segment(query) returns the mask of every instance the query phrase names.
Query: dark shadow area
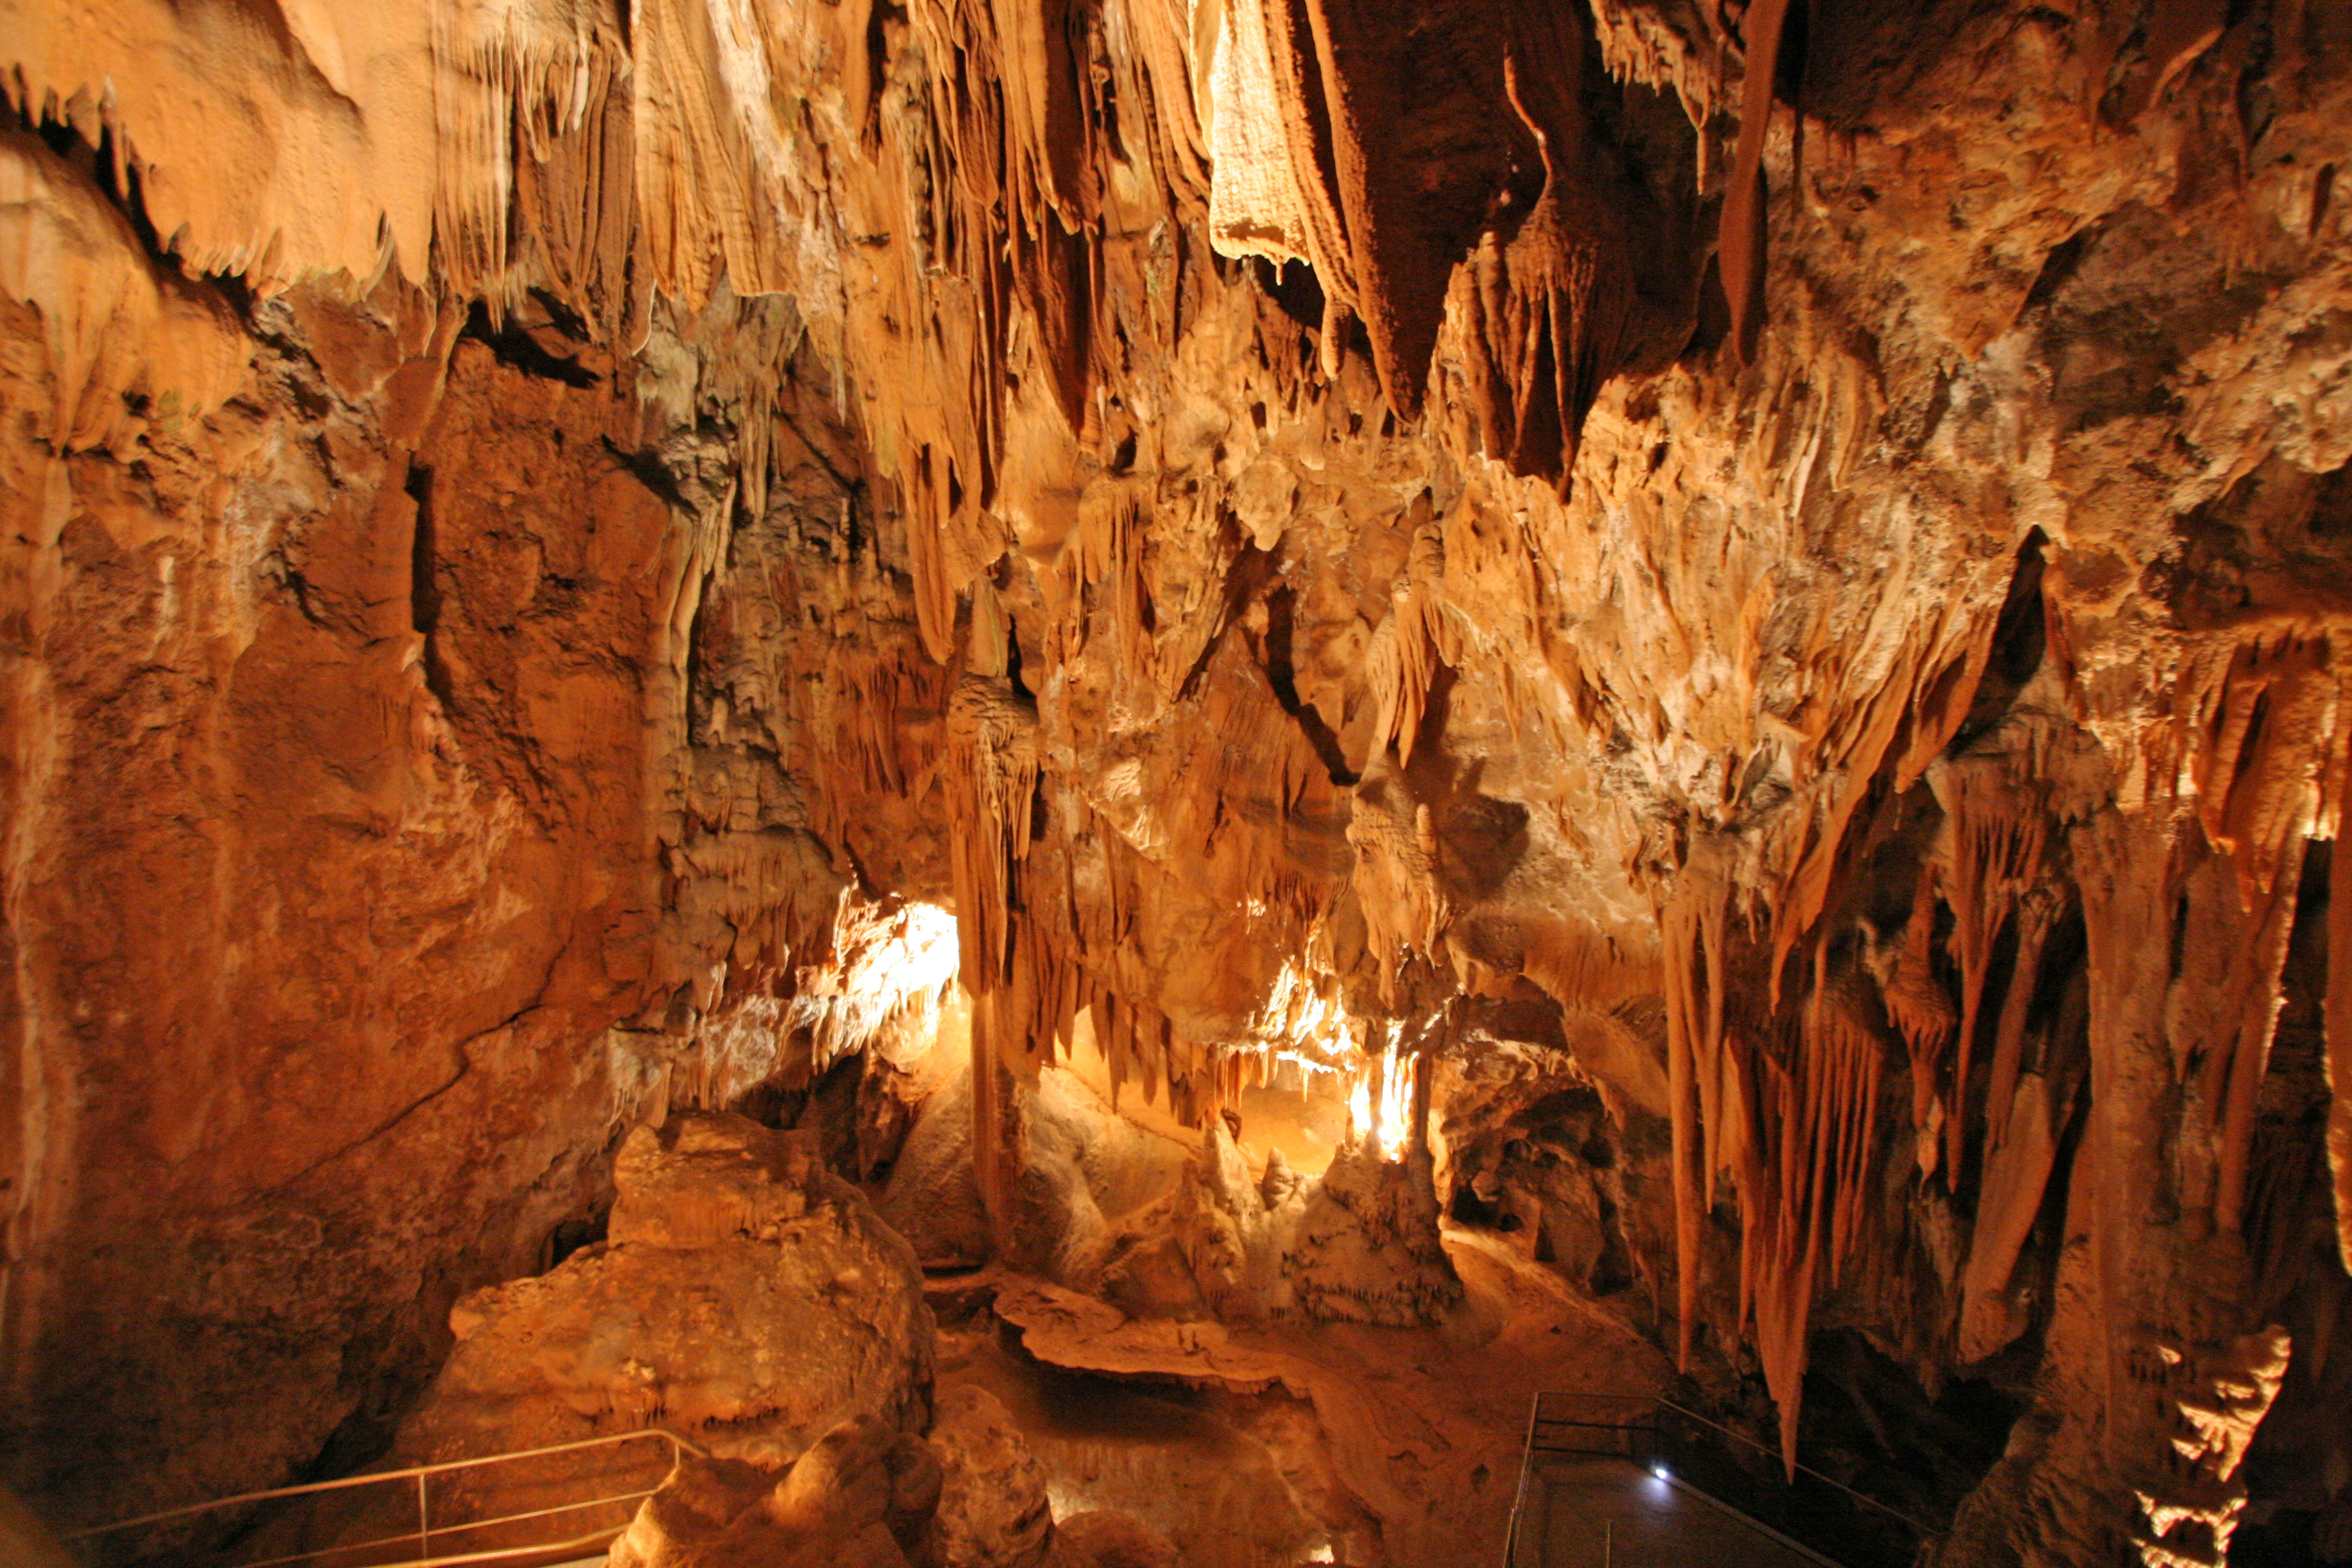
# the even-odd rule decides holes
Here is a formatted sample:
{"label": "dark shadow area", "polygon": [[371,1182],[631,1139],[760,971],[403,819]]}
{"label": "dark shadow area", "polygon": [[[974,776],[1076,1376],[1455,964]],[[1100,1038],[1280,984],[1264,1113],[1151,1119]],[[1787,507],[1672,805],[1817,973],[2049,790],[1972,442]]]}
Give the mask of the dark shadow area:
{"label": "dark shadow area", "polygon": [[1296,603],[1294,590],[1286,584],[1276,584],[1266,595],[1268,627],[1263,646],[1263,668],[1279,707],[1296,723],[1325,767],[1333,784],[1353,786],[1360,776],[1348,767],[1337,736],[1318,709],[1302,701],[1297,689],[1294,647]]}
{"label": "dark shadow area", "polygon": [[[471,306],[461,336],[485,343],[499,363],[531,376],[556,381],[579,389],[598,385],[603,378],[570,356],[559,355],[543,345],[533,333],[509,316],[502,315],[494,321],[487,307],[478,301]],[[571,337],[559,318],[552,323],[560,336]]]}
{"label": "dark shadow area", "polygon": [[2294,1349],[2277,1398],[2249,1448],[2242,1471],[2249,1504],[2229,1550],[2237,1568],[2310,1568],[2352,1561],[2352,1488],[2331,1487],[2329,1470],[2340,1461],[2352,1400],[2352,1359],[2338,1343],[2352,1315],[2352,1284],[2337,1251],[2326,1149],[2326,994],[2331,958],[2326,939],[2335,845],[2313,840],[2306,850],[2269,1067],[2260,1096],[2248,1185],[2244,1234],[2255,1279],[2253,1322],[2275,1322],[2289,1331]]}

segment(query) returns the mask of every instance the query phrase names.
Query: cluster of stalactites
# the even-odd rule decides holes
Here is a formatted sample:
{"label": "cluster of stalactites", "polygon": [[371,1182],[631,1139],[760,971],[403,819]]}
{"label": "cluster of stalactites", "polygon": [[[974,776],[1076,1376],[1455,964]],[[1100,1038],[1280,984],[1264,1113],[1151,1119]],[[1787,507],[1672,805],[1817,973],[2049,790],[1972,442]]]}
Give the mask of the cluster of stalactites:
{"label": "cluster of stalactites", "polygon": [[[1909,1152],[1919,1177],[1958,1194],[1964,1168],[1975,1173],[1975,1212],[1960,1279],[1958,1352],[1964,1363],[1991,1355],[2027,1327],[2006,1289],[2053,1175],[2061,1135],[2092,1068],[2071,1038],[2101,1039],[2092,991],[2045,972],[2055,938],[2113,850],[2071,843],[2067,805],[2050,723],[2029,717],[2007,729],[2001,744],[1948,750],[1985,673],[1990,616],[1940,665],[1925,647],[1847,744],[1852,771],[1831,780],[1792,872],[1769,876],[1770,842],[1701,837],[1662,901],[1683,1359],[1687,1362],[1699,1313],[1703,1228],[1720,1177],[1728,1177],[1742,1221],[1738,1328],[1755,1334],[1792,1465],[1807,1324],[1814,1301],[1871,1237],[1863,1199],[1873,1187],[1879,1083],[1896,1048],[1909,1060]],[[2147,822],[2163,858],[2160,898],[2100,898],[2093,942],[2188,954],[2161,1013],[2186,1139],[2198,1152],[2181,1194],[2225,1233],[2245,1226],[2257,1104],[2278,1011],[2306,842],[2336,836],[2352,757],[2352,678],[2327,633],[2266,631],[2187,644],[2164,673],[2161,719],[2108,741],[2119,778],[2116,808]],[[1823,918],[1868,824],[1860,801],[1884,768],[1882,803],[1927,783],[1937,823],[1916,869],[1906,920],[1892,930],[1838,930]],[[2352,1251],[2352,965],[2331,964],[2327,1012],[2339,1234]],[[2352,951],[2352,857],[2339,856],[2330,938]],[[1778,889],[1760,908],[1740,889]]]}
{"label": "cluster of stalactites", "polygon": [[[1285,1068],[1366,1082],[1381,1071],[1367,1023],[1348,1014],[1312,920],[1297,956],[1276,973],[1255,1016],[1227,1037],[1202,1038],[1182,1028],[1151,998],[1120,983],[1155,869],[1113,832],[1062,837],[1042,863],[1068,870],[1072,858],[1093,853],[1107,857],[1083,898],[1034,858],[1044,779],[1037,709],[1009,672],[1009,626],[992,592],[975,595],[968,662],[948,696],[944,743],[934,774],[949,832],[961,984],[971,998],[975,1154],[984,1205],[1001,1221],[1009,1215],[1019,1155],[1004,1092],[1082,1041],[1104,1058],[1113,1101],[1135,1092],[1191,1127],[1210,1127],[1251,1088],[1268,1084]],[[1297,872],[1254,858],[1230,868],[1271,937],[1298,925]],[[1206,760],[1194,777],[1211,804],[1265,782],[1238,776],[1253,763],[1239,748]],[[1213,730],[1226,731],[1219,688],[1206,691]],[[1294,805],[1297,787],[1284,779],[1276,798]],[[1116,584],[1127,576],[1113,560],[1103,574]],[[1244,722],[1254,710],[1235,710],[1230,721]],[[1254,839],[1227,836],[1248,850]]]}
{"label": "cluster of stalactites", "polygon": [[1831,972],[1826,945],[1816,948],[1802,1005],[1771,1020],[1727,1022],[1725,1006],[1729,933],[1719,890],[1692,879],[1664,911],[1668,953],[1669,1093],[1675,1142],[1673,1170],[1680,1293],[1679,1355],[1687,1365],[1697,1316],[1701,1230],[1717,1175],[1729,1174],[1742,1215],[1738,1325],[1753,1328],[1767,1379],[1780,1409],[1784,1451],[1792,1466],[1809,1317],[1817,1289],[1840,1276],[1860,1242],[1876,1134],[1883,1050],[1875,1022],[1876,1005],[1855,975]]}
{"label": "cluster of stalactites", "polygon": [[1337,375],[1355,321],[1363,324],[1381,391],[1402,417],[1421,412],[1440,340],[1453,333],[1480,448],[1518,471],[1565,484],[1586,412],[1601,387],[1637,351],[1640,283],[1672,298],[1687,279],[1636,277],[1647,266],[1675,270],[1683,258],[1645,260],[1630,229],[1645,217],[1624,210],[1638,196],[1617,181],[1580,103],[1591,23],[1582,9],[1524,3],[1471,8],[1421,0],[1400,16],[1310,1],[1302,6],[1236,0],[1207,10],[1218,25],[1202,95],[1213,172],[1209,209],[1210,242],[1223,253],[1311,266],[1325,303],[1318,349],[1325,373]]}

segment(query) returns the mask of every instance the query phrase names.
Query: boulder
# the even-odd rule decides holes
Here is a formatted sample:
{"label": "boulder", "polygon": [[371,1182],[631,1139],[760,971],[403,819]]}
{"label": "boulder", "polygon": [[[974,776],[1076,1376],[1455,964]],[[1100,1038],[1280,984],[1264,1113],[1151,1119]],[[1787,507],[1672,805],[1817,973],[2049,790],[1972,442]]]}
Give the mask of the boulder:
{"label": "boulder", "polygon": [[831,1428],[783,1474],[735,1459],[688,1459],[644,1504],[608,1555],[609,1568],[908,1568],[909,1550],[919,1547],[940,1498],[941,1466],[928,1444],[870,1415],[859,1415]]}
{"label": "boulder", "polygon": [[1132,1514],[1116,1510],[1097,1510],[1078,1513],[1056,1522],[1047,1568],[1183,1568],[1176,1549],[1162,1533]]}
{"label": "boulder", "polygon": [[1053,1529],[1045,1473],[1003,1404],[984,1390],[966,1384],[943,1394],[929,1438],[944,1470],[932,1542],[940,1568],[1037,1568],[1045,1561]]}
{"label": "boulder", "polygon": [[919,1429],[928,1419],[934,1331],[913,1250],[878,1219],[860,1192],[824,1171],[807,1135],[772,1131],[739,1116],[676,1114],[660,1131],[641,1125],[629,1135],[615,1162],[616,1197],[607,1243],[585,1248],[547,1274],[471,1293],[451,1314],[458,1342],[396,1447],[399,1453],[424,1460],[564,1442],[627,1426],[663,1426],[719,1455],[781,1466],[845,1418],[871,1415],[893,1429]]}

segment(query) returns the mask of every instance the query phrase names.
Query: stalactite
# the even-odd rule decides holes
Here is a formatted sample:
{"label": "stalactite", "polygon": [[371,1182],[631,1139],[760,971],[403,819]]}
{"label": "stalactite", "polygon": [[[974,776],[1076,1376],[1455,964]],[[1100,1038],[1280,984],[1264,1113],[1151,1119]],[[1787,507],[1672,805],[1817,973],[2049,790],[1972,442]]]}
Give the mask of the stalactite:
{"label": "stalactite", "polygon": [[1753,1124],[1753,1156],[1742,1161],[1743,1298],[1754,1310],[1759,1353],[1780,1415],[1784,1460],[1793,1477],[1811,1310],[1824,1275],[1834,1280],[1858,1244],[1876,1139],[1876,1108],[1885,1047],[1870,1019],[1869,989],[1854,976],[1829,974],[1825,944],[1817,949],[1811,993],[1785,1044],[1752,1051],[1745,1076],[1757,1110]]}
{"label": "stalactite", "polygon": [[1013,1052],[1028,1048],[1024,1023],[1006,997],[1029,974],[1017,949],[1015,914],[1019,863],[1027,856],[1038,773],[1034,711],[1003,673],[1002,635],[990,646],[980,639],[982,616],[975,615],[975,650],[983,664],[959,680],[949,704],[945,756],[961,976],[971,997],[974,1143],[983,1201],[994,1225],[1009,1224],[1013,1176],[999,1078]]}
{"label": "stalactite", "polygon": [[2023,1325],[2010,1321],[2001,1297],[2033,1224],[2056,1158],[2055,1115],[2047,1081],[2039,1072],[2021,1075],[2005,1101],[2007,1115],[1988,1129],[2000,1142],[1988,1155],[1961,1284],[1963,1300],[1958,1345],[1962,1363],[1980,1362],[2013,1340]]}
{"label": "stalactite", "polygon": [[1406,570],[1391,590],[1391,613],[1376,632],[1366,654],[1367,679],[1380,703],[1374,731],[1375,750],[1396,746],[1401,763],[1409,764],[1419,737],[1429,692],[1443,668],[1460,659],[1459,638],[1444,602],[1445,546],[1443,531],[1437,523],[1424,521],[1414,533]]}
{"label": "stalactite", "polygon": [[1785,963],[1826,908],[1848,829],[1895,744],[1910,727],[1928,681],[1933,656],[1947,628],[1938,626],[1904,650],[1896,668],[1857,713],[1845,715],[1842,725],[1828,712],[1816,721],[1822,732],[1808,766],[1831,783],[1819,820],[1805,824],[1805,838],[1783,872],[1779,895],[1773,900],[1775,928],[1771,995],[1777,1005]]}
{"label": "stalactite", "polygon": [[1524,93],[1517,61],[1507,56],[1503,82],[1511,108],[1537,144],[1545,177],[1540,195],[1507,240],[1490,230],[1482,238],[1468,265],[1455,271],[1449,313],[1461,326],[1468,386],[1483,448],[1518,474],[1547,478],[1564,496],[1587,414],[1602,384],[1622,366],[1631,348],[1636,303],[1622,212],[1590,188],[1571,142],[1555,156],[1554,142],[1572,136],[1573,118],[1549,94]]}
{"label": "stalactite", "polygon": [[1674,1193],[1675,1197],[1678,1308],[1677,1364],[1687,1366],[1697,1314],[1701,1234],[1718,1171],[1741,1171],[1752,1141],[1748,1085],[1726,1037],[1726,921],[1723,904],[1732,882],[1727,845],[1708,837],[1696,843],[1661,914],[1665,994]]}
{"label": "stalactite", "polygon": [[1938,903],[1931,868],[1920,868],[1912,910],[1898,944],[1874,952],[1885,1009],[1906,1043],[1910,1061],[1912,1109],[1916,1160],[1922,1178],[1932,1176],[1941,1156],[1944,1110],[1938,1087],[1944,1056],[1960,1019],[1941,980],[1935,974],[1934,935]]}
{"label": "stalactite", "polygon": [[2016,952],[1996,1030],[1995,1047],[1986,1101],[1988,1147],[1999,1148],[2012,1118],[2011,1102],[2018,1084],[2030,1006],[2041,975],[2043,953],[2063,910],[2058,893],[2036,887],[2021,897],[2015,908]]}
{"label": "stalactite", "polygon": [[[1887,676],[1853,707],[1820,710],[1809,721],[1801,773],[1823,781],[1814,816],[1798,821],[1802,837],[1782,846],[1773,906],[1775,929],[1770,992],[1777,1005],[1784,966],[1825,910],[1847,848],[1846,837],[1864,804],[1880,785],[1900,797],[1928,771],[1966,721],[1986,670],[2000,620],[1995,592],[2014,583],[2016,559],[1997,557],[1979,567],[1971,593],[1946,605],[1906,638]],[[1809,657],[1834,659],[1832,647],[1809,648]]]}
{"label": "stalactite", "polygon": [[1767,204],[1762,153],[1775,100],[1775,85],[1788,0],[1759,0],[1748,10],[1745,21],[1746,61],[1740,130],[1722,210],[1718,260],[1723,289],[1731,310],[1733,343],[1743,363],[1753,362],[1765,312]]}
{"label": "stalactite", "polygon": [[[1153,645],[1147,635],[1145,608],[1150,602],[1143,548],[1148,524],[1146,491],[1139,482],[1103,487],[1082,500],[1074,546],[1064,553],[1062,570],[1072,595],[1101,590],[1093,602],[1095,616],[1073,616],[1073,633],[1081,637],[1092,636],[1091,622],[1099,617],[1108,635],[1118,639],[1118,663],[1144,679],[1159,682]],[[1082,650],[1083,644],[1067,650],[1071,658]]]}
{"label": "stalactite", "polygon": [[1928,770],[1927,777],[1946,812],[1949,836],[1940,850],[1940,882],[1955,916],[1954,944],[1961,973],[1962,998],[1951,1090],[1945,1122],[1944,1175],[1948,1185],[1957,1187],[1970,1126],[1969,1089],[1984,994],[1998,941],[2021,897],[2039,875],[2048,836],[2048,812],[2036,794],[2018,791],[2009,779],[2006,757],[1959,762]]}
{"label": "stalactite", "polygon": [[2236,1006],[2218,1008],[2219,1037],[2205,1043],[2202,1100],[2218,1125],[2219,1162],[2212,1200],[2215,1226],[2231,1233],[2241,1229],[2261,1079],[2265,1071],[2282,995],[2281,986],[2297,900],[2297,880],[2280,877],[2238,932],[2231,947],[2226,1000],[2234,1000]]}
{"label": "stalactite", "polygon": [[2302,841],[2318,817],[2321,762],[2330,728],[2338,725],[2339,679],[2333,666],[2331,638],[2285,635],[2267,639],[2259,634],[2231,647],[2200,701],[2188,705],[2187,723],[2202,723],[2211,739],[2194,749],[2193,774],[2200,816],[2210,842],[2237,861],[2243,903],[2251,909],[2298,864]]}
{"label": "stalactite", "polygon": [[2176,1040],[2177,1068],[2185,1074],[2191,1045],[2202,1051],[2200,1095],[2212,1123],[2218,1162],[2211,1198],[2216,1224],[2234,1231],[2242,1223],[2258,1098],[2280,999],[2279,986],[2295,907],[2301,848],[2307,835],[2330,826],[2332,782],[2322,758],[2340,744],[2344,688],[2329,637],[2258,631],[2210,648],[2188,670],[2170,737],[2173,775],[2195,799],[2205,838],[2231,864],[2236,909],[2224,918],[2236,926],[2220,993]]}

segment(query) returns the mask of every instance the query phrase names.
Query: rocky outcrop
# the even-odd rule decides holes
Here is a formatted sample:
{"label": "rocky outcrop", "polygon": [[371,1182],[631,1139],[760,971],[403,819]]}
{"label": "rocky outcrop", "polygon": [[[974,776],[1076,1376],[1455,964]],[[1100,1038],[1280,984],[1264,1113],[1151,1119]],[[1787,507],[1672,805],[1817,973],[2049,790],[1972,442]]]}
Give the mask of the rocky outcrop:
{"label": "rocky outcrop", "polygon": [[607,1240],[576,1254],[549,1273],[469,1294],[452,1311],[457,1344],[394,1450],[420,1461],[550,1445],[631,1426],[660,1426],[720,1456],[777,1466],[792,1461],[825,1432],[852,1418],[871,1417],[888,1430],[922,1430],[929,1417],[933,1329],[912,1249],[877,1220],[863,1194],[817,1164],[809,1135],[774,1132],[738,1117],[680,1112],[660,1129],[634,1129],[614,1163],[616,1195]]}
{"label": "rocky outcrop", "polygon": [[635,449],[637,410],[612,395],[613,359],[593,350],[572,382],[522,374],[466,329],[467,314],[391,280],[372,292],[296,291],[240,312],[228,292],[152,259],[75,155],[14,130],[5,135],[10,420],[0,455],[9,544],[9,943],[16,965],[5,1146],[10,1472],[57,1507],[117,1513],[268,1484],[320,1457],[375,1447],[446,1344],[446,1312],[462,1289],[529,1268],[549,1230],[597,1207],[604,1135],[614,1114],[602,1030],[652,992],[659,876],[646,851],[647,799],[658,792],[658,679],[677,646],[669,614],[687,555],[670,510],[600,444]]}
{"label": "rocky outcrop", "polygon": [[[680,1111],[628,1133],[614,1163],[616,1194],[604,1238],[579,1248],[547,1272],[468,1293],[451,1312],[455,1346],[376,1468],[491,1460],[436,1473],[426,1500],[438,1548],[475,1551],[596,1540],[627,1520],[598,1499],[632,1499],[655,1489],[676,1462],[685,1467],[653,1512],[688,1537],[728,1524],[747,1502],[723,1507],[711,1500],[765,1489],[828,1442],[852,1468],[930,1422],[935,1331],[912,1250],[877,1219],[863,1194],[823,1167],[814,1133],[778,1131],[732,1115]],[[399,1538],[416,1530],[415,1496],[404,1481],[308,1497],[260,1522],[247,1554],[288,1556]],[[785,1532],[845,1542],[857,1533],[829,1514],[809,1516]],[[919,1458],[938,1468],[928,1450],[890,1460],[901,1471]],[[848,1486],[803,1480],[803,1492]]]}
{"label": "rocky outcrop", "polygon": [[858,1416],[826,1432],[782,1474],[744,1461],[702,1458],[681,1463],[646,1502],[607,1556],[612,1568],[904,1568],[912,1561],[929,1561],[923,1548],[940,1494],[940,1461],[923,1440],[870,1416]]}
{"label": "rocky outcrop", "polygon": [[682,1462],[645,1503],[608,1555],[613,1568],[1173,1568],[1178,1559],[1165,1539],[1132,1516],[1097,1510],[1057,1525],[1050,1513],[1043,1475],[1003,1406],[978,1388],[963,1387],[943,1398],[928,1441],[863,1415],[830,1430],[783,1472],[727,1458]]}
{"label": "rocky outcrop", "polygon": [[1116,1510],[1092,1510],[1055,1521],[1052,1553],[1047,1561],[1052,1568],[1183,1568],[1175,1547],[1160,1533],[1132,1515]]}
{"label": "rocky outcrop", "polygon": [[981,1388],[964,1385],[943,1396],[929,1438],[939,1455],[944,1477],[931,1538],[936,1559],[945,1568],[1035,1568],[1047,1560],[1055,1530],[1044,1474],[1002,1403]]}

